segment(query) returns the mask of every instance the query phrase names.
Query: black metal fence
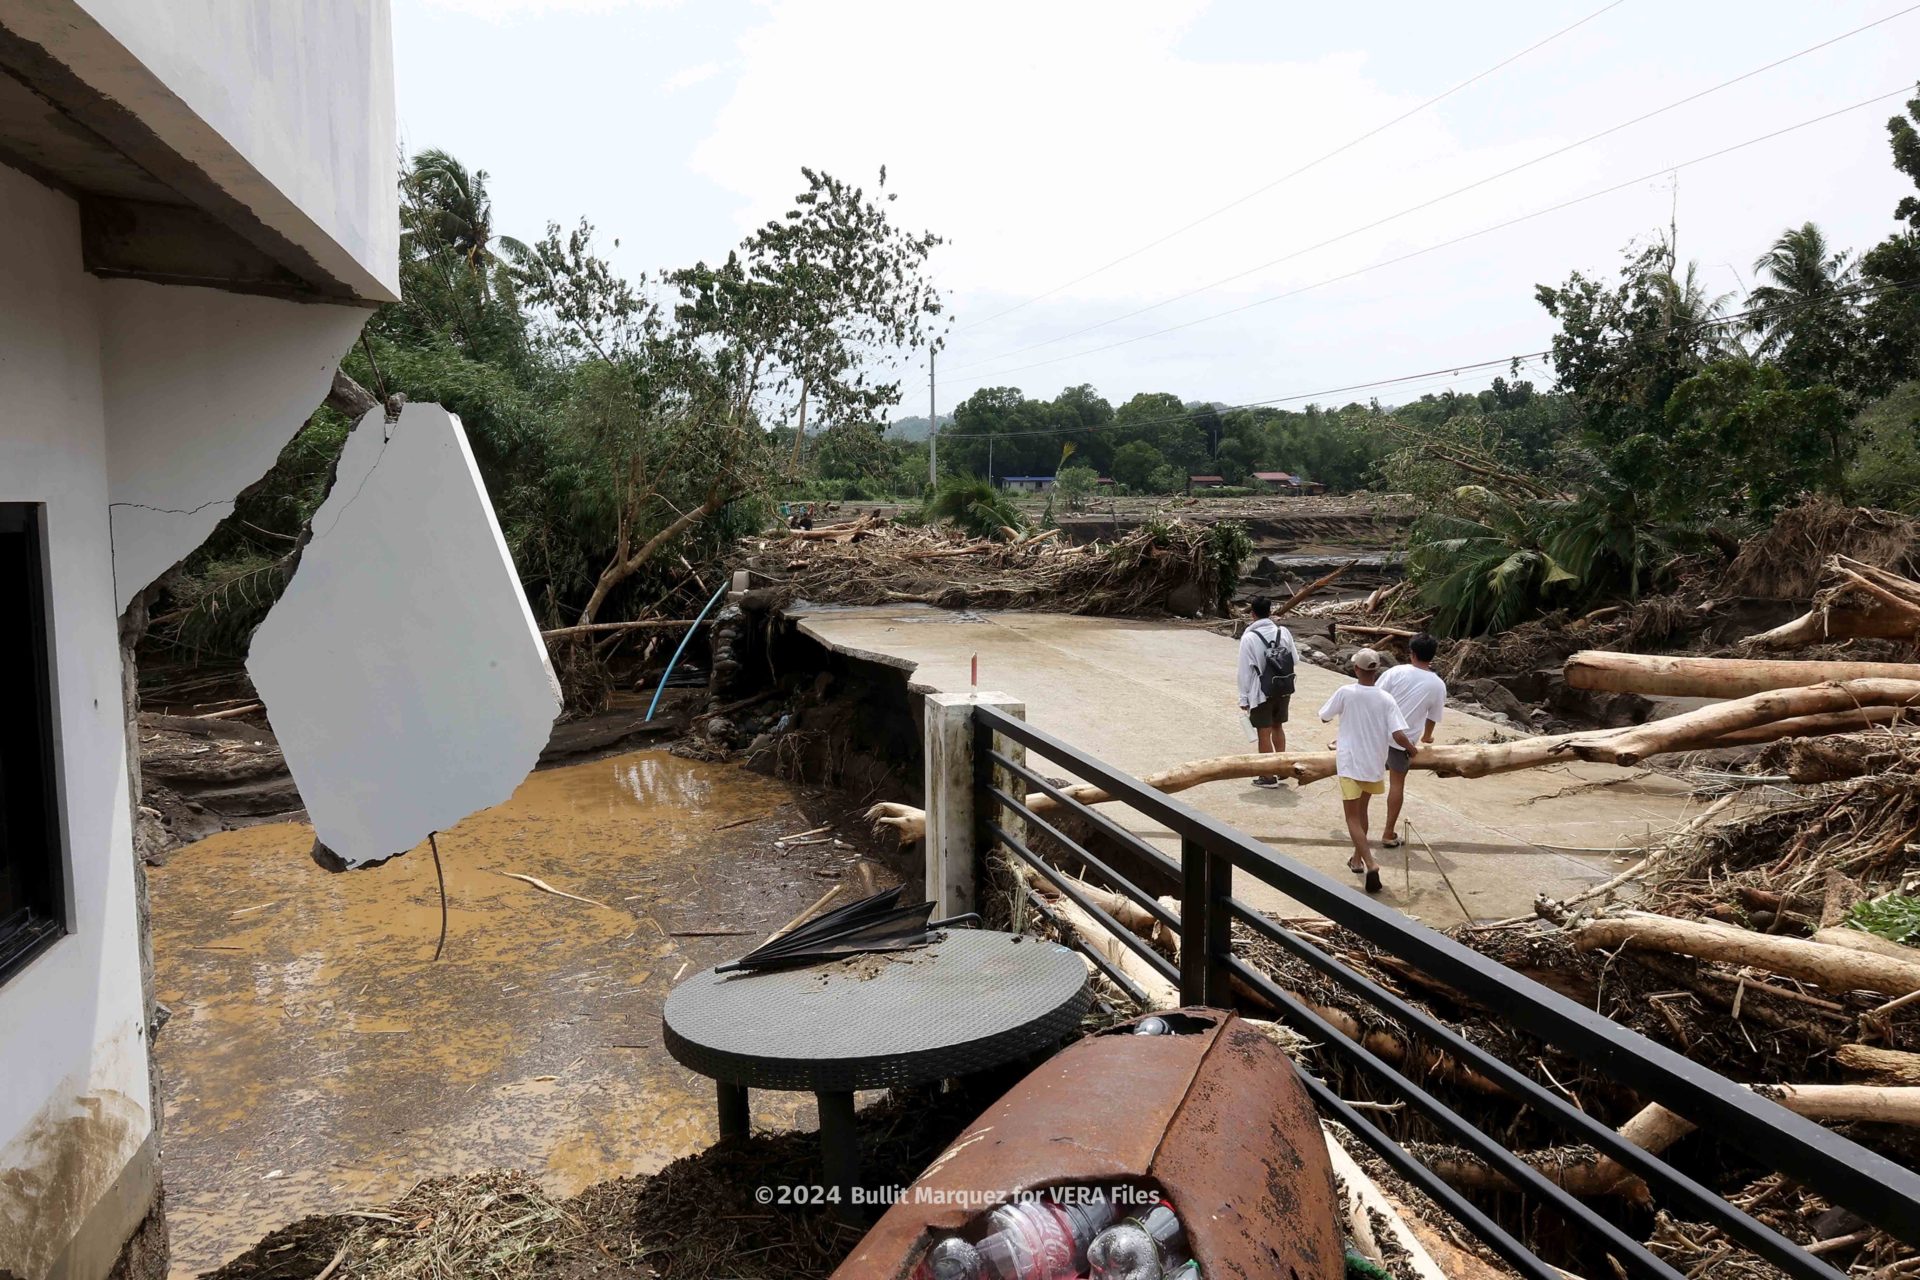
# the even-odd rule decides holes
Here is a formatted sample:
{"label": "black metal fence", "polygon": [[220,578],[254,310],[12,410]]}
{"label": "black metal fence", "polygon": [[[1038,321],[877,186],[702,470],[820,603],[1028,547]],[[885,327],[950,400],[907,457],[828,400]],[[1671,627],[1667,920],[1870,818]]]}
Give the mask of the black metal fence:
{"label": "black metal fence", "polygon": [[[1624,1276],[1680,1280],[1681,1274],[1615,1223],[1542,1173],[1234,953],[1232,926],[1236,921],[1497,1084],[1547,1119],[1644,1180],[1660,1205],[1679,1217],[1718,1226],[1729,1238],[1795,1277],[1838,1279],[1840,1272],[1583,1110],[1334,957],[1305,935],[1280,926],[1231,896],[1234,871],[1251,876],[1502,1016],[1509,1025],[1580,1059],[1618,1083],[1712,1132],[1766,1169],[1776,1170],[1910,1244],[1920,1245],[1920,1176],[1663,1047],[1269,848],[1237,830],[993,707],[974,709],[976,772],[983,831],[1103,925],[1150,969],[1178,987],[1182,1003],[1227,1006],[1236,980],[1279,1009],[1281,1019],[1368,1074],[1523,1192],[1604,1249]],[[1338,1120],[1518,1271],[1537,1280],[1563,1280],[1563,1275],[1321,1081],[1302,1071],[1323,1115]],[[1181,937],[1178,967],[1111,916],[1027,844],[1027,831],[1042,832]],[[1002,747],[1002,739],[1044,757],[1168,828],[1181,839],[1181,859],[1169,858],[1096,808],[1081,803]],[[1134,853],[1182,886],[1177,915],[1062,829],[1062,812]],[[1133,999],[1148,1003],[1140,986],[1104,956],[1087,948],[1089,959]],[[1015,790],[1052,797],[1055,819],[1034,811]]]}

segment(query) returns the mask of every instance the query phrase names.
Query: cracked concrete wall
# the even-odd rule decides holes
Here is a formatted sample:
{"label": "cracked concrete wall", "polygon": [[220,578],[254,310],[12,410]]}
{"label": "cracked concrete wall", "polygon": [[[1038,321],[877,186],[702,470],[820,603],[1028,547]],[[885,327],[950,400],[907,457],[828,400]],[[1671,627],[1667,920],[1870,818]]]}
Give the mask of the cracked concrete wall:
{"label": "cracked concrete wall", "polygon": [[[55,686],[56,765],[68,866],[68,934],[0,986],[0,1170],[9,1171],[0,1192],[0,1269],[37,1277],[36,1261],[64,1248],[82,1225],[73,1213],[131,1162],[152,1129],[126,756],[108,507],[108,437],[103,390],[101,285],[81,270],[79,219],[75,203],[8,168],[0,169],[0,371],[0,500],[40,503],[45,506]],[[49,1179],[72,1192],[48,1199],[31,1191]]]}
{"label": "cracked concrete wall", "polygon": [[438,405],[414,404],[389,425],[378,410],[365,416],[348,439],[333,488],[313,519],[313,534],[286,592],[252,637],[247,665],[320,841],[350,865],[365,865],[406,851],[469,814],[505,800],[532,769],[562,706],[559,687],[459,420]]}
{"label": "cracked concrete wall", "polygon": [[281,450],[326,397],[332,375],[372,312],[357,306],[314,304],[129,280],[100,281],[105,408],[108,430],[116,611],[124,611],[132,597],[200,545],[232,508],[235,495],[269,471]]}

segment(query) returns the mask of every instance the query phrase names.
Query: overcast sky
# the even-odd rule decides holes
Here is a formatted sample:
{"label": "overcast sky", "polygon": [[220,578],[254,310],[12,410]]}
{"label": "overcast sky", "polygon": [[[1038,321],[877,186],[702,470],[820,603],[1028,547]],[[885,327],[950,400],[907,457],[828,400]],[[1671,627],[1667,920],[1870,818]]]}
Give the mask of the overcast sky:
{"label": "overcast sky", "polygon": [[[1325,247],[1314,246],[1905,9],[1904,0],[1621,0],[1582,25],[1293,179],[1285,175],[1602,9],[1608,0],[1476,0],[1471,4],[1229,0],[395,0],[396,71],[403,144],[442,147],[489,173],[498,230],[531,239],[549,222],[591,218],[628,274],[721,257],[750,227],[786,207],[806,164],[866,182],[885,164],[901,220],[947,237],[932,270],[951,300],[953,333],[939,360],[941,411],[981,385],[1014,385],[1037,397],[1088,381],[1116,404],[1140,390],[1235,403],[1267,400],[1544,349],[1552,331],[1532,292],[1574,270],[1612,272],[1626,243],[1664,228],[1677,208],[1680,248],[1717,292],[1750,289],[1752,261],[1784,227],[1815,219],[1837,245],[1863,249],[1891,230],[1893,205],[1913,188],[1890,167],[1884,125],[1906,94],[1656,178],[1644,176],[1888,92],[1920,79],[1920,9],[1589,144]],[[1391,260],[1624,182],[1624,189],[1398,263]],[[1111,269],[1076,279],[1260,188],[1269,189]],[[902,413],[926,412],[924,357],[907,372]],[[1484,386],[1486,372],[1379,391],[1389,403],[1441,385]]]}

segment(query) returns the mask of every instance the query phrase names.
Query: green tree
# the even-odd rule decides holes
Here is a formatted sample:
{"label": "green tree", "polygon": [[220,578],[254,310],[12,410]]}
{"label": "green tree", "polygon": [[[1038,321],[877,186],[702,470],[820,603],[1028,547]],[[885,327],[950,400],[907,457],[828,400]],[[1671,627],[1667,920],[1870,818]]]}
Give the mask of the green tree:
{"label": "green tree", "polygon": [[1165,459],[1153,445],[1141,440],[1135,440],[1120,447],[1113,456],[1111,469],[1114,480],[1134,492],[1149,492],[1154,473],[1165,466]]}
{"label": "green tree", "polygon": [[1111,431],[1116,444],[1144,442],[1155,448],[1170,466],[1192,471],[1201,466],[1210,456],[1206,436],[1180,398],[1170,393],[1139,393],[1115,410]]}
{"label": "green tree", "polygon": [[1098,473],[1090,466],[1077,463],[1064,467],[1056,473],[1056,492],[1065,499],[1070,510],[1082,511],[1098,488]]}
{"label": "green tree", "polygon": [[944,340],[934,327],[944,308],[926,268],[939,236],[906,231],[892,220],[882,167],[877,195],[811,168],[801,169],[807,185],[784,216],[762,225],[718,268],[701,263],[667,277],[686,297],[679,314],[682,325],[697,334],[715,336],[735,349],[721,371],[757,402],[765,398],[768,418],[791,425],[794,434],[790,474],[798,474],[809,422],[872,421],[899,398],[900,383],[878,372],[913,350],[939,348]]}
{"label": "green tree", "polygon": [[1854,501],[1920,515],[1920,382],[1906,382],[1860,412],[1855,421],[1855,435],[1859,442],[1858,453],[1847,478],[1846,491]]}
{"label": "green tree", "polygon": [[1732,514],[1767,515],[1807,489],[1837,489],[1851,456],[1852,437],[1842,396],[1830,385],[1794,388],[1782,368],[1726,359],[1710,365],[1675,389],[1666,407],[1668,431],[1635,475],[1656,469],[1662,480],[1653,488],[1668,516]]}
{"label": "green tree", "polygon": [[[1861,281],[1874,291],[1863,305],[1864,347],[1859,390],[1870,396],[1887,394],[1899,383],[1920,376],[1920,195],[1908,194],[1897,204],[1894,216],[1902,225],[1894,234],[1866,252],[1861,259]],[[1920,190],[1920,96],[1907,102],[1905,113],[1888,119],[1887,126],[1894,166]]]}
{"label": "green tree", "polygon": [[1832,250],[1817,224],[1811,222],[1786,230],[1754,264],[1755,273],[1767,281],[1754,289],[1748,300],[1756,312],[1746,323],[1759,336],[1758,355],[1777,364],[1796,387],[1825,383],[1840,387],[1851,383],[1861,335],[1854,295],[1856,268],[1848,252]]}

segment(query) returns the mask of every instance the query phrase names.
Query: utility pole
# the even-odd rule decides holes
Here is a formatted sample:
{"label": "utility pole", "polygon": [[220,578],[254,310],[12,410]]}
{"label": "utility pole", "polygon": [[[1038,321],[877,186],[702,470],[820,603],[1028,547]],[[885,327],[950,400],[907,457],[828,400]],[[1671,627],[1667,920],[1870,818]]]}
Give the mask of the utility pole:
{"label": "utility pole", "polygon": [[935,394],[935,351],[929,347],[929,489],[937,488],[937,414]]}

